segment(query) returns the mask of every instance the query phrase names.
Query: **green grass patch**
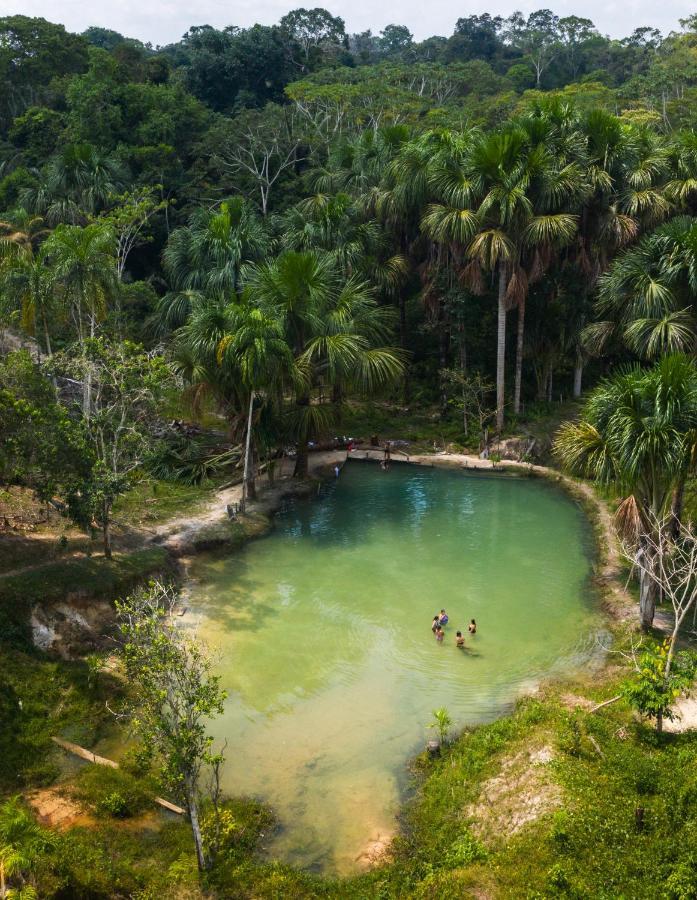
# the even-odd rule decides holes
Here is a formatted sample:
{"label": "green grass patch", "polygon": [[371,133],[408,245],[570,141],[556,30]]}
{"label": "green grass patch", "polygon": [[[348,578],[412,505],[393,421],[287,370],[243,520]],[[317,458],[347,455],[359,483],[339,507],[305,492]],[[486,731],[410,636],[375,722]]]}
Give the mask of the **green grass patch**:
{"label": "green grass patch", "polygon": [[195,512],[196,508],[211,499],[214,490],[222,481],[204,483],[200,485],[189,485],[177,482],[146,478],[136,483],[133,488],[119,498],[114,509],[114,520],[119,524],[142,526],[155,525],[177,516]]}
{"label": "green grass patch", "polygon": [[117,769],[106,766],[88,765],[79,771],[70,788],[71,794],[92,812],[96,815],[106,818],[124,819],[133,817],[152,807],[155,794],[155,784],[150,785],[148,779],[138,777],[123,769]]}
{"label": "green grass patch", "polygon": [[83,746],[91,746],[99,735],[101,729],[109,725],[113,718],[106,708],[104,699],[118,695],[119,684],[107,675],[101,675],[97,685],[90,684],[87,665],[82,662],[51,661],[38,654],[27,654],[4,645],[0,649],[1,658],[0,669],[0,791],[12,792],[27,786],[49,784],[57,777],[60,753],[51,740],[52,736],[61,735]]}

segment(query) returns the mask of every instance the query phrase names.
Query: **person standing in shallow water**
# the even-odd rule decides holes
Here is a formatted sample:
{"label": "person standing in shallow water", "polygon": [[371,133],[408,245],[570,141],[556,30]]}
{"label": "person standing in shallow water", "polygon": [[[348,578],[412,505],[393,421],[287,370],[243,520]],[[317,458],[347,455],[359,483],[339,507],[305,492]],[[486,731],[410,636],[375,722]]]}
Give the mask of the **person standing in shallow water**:
{"label": "person standing in shallow water", "polygon": [[446,609],[441,609],[438,619],[439,624],[443,626],[447,625],[449,618],[445,610]]}
{"label": "person standing in shallow water", "polygon": [[468,630],[471,635],[472,633],[472,635],[476,633],[477,629],[476,623],[474,618],[472,618],[468,626]]}
{"label": "person standing in shallow water", "polygon": [[465,649],[465,639],[463,636],[461,631],[456,631],[456,640],[455,642],[457,647],[461,649]]}
{"label": "person standing in shallow water", "polygon": [[439,626],[439,615],[437,614],[433,617],[431,629],[434,634],[436,633]]}
{"label": "person standing in shallow water", "polygon": [[437,642],[442,642],[444,638],[444,631],[443,629],[439,624],[436,629],[435,634]]}

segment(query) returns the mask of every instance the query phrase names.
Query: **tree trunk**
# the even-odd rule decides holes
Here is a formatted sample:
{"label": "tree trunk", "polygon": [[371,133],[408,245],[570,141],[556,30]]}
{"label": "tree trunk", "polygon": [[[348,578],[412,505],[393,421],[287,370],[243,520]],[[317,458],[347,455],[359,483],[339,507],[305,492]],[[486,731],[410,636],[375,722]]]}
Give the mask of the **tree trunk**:
{"label": "tree trunk", "polygon": [[332,386],[332,401],[334,416],[334,420],[336,424],[341,424],[343,416],[343,393],[341,383],[335,382]]}
{"label": "tree trunk", "polygon": [[208,862],[205,855],[203,847],[203,840],[199,821],[197,799],[196,801],[195,791],[192,786],[187,785],[187,805],[195,846],[199,871],[205,871],[208,867]]}
{"label": "tree trunk", "polygon": [[507,314],[505,297],[506,289],[506,274],[505,265],[502,260],[499,264],[498,308],[497,351],[496,390],[496,428],[498,432],[502,432],[504,421],[505,377],[506,324],[506,314]]}
{"label": "tree trunk", "polygon": [[661,734],[663,729],[663,711],[658,711],[656,718],[656,732]]}
{"label": "tree trunk", "polygon": [[104,554],[107,559],[112,559],[112,554],[111,530],[110,513],[109,504],[105,501],[103,505],[102,520],[103,544]]}
{"label": "tree trunk", "polygon": [[[441,300],[438,319],[440,324],[438,339],[438,361],[441,372],[448,367],[449,332],[448,328],[448,324],[445,317],[445,306]],[[441,378],[440,403],[440,416],[442,420],[448,415],[448,394],[445,388],[445,382]]]}
{"label": "tree trunk", "polygon": [[[90,363],[85,356],[86,369],[85,380],[83,386],[83,415],[86,420],[89,420],[91,416],[92,398],[92,372]],[[95,317],[93,313],[90,316],[90,338],[95,338],[96,326]]]}
{"label": "tree trunk", "polygon": [[253,410],[254,396],[254,391],[250,391],[250,398],[245,449],[242,496],[241,508],[244,513],[247,499],[251,497],[255,499],[256,495],[252,467],[250,463],[250,454]]}
{"label": "tree trunk", "polygon": [[50,357],[52,356],[52,349],[49,332],[48,325],[45,314],[45,312],[42,308],[42,315],[44,334],[47,356]]}
{"label": "tree trunk", "polygon": [[[305,433],[304,429],[302,429],[300,438],[298,442],[298,446],[294,476],[300,478],[307,478],[309,466],[308,453],[308,442],[310,435]],[[297,399],[297,406],[301,408],[308,407],[310,403],[310,399],[309,395],[305,395]]]}
{"label": "tree trunk", "polygon": [[674,539],[678,536],[683,512],[685,484],[686,480],[686,475],[682,473],[674,490],[671,503],[671,515],[672,525],[671,530]]}
{"label": "tree trunk", "polygon": [[656,586],[654,582],[642,568],[640,571],[640,617],[642,630],[648,631],[652,626],[655,613],[656,599]]}
{"label": "tree trunk", "polygon": [[515,415],[520,415],[520,405],[521,393],[524,338],[525,308],[525,298],[521,298],[518,305],[517,342],[516,351],[514,398],[513,411]]}
{"label": "tree trunk", "polygon": [[577,352],[574,369],[573,382],[573,396],[576,400],[581,396],[582,388],[583,367],[584,368],[583,358],[580,352]]}

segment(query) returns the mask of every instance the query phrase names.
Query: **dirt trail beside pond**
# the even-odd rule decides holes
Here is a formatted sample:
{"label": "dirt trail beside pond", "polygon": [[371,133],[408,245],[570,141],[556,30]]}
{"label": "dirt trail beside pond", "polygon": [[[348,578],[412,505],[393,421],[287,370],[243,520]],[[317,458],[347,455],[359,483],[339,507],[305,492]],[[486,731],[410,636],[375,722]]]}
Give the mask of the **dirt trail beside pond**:
{"label": "dirt trail beside pond", "polygon": [[[195,551],[197,540],[213,528],[227,526],[230,522],[226,507],[241,503],[242,495],[242,483],[220,491],[197,512],[189,516],[179,516],[157,527],[149,539],[163,546],[177,557]],[[272,484],[265,472],[256,478],[257,500],[248,502],[248,510],[251,514],[258,513],[267,514],[274,511],[286,496],[308,490],[308,483],[295,481],[293,477],[295,459],[284,458],[276,468]],[[311,478],[330,474],[335,465],[343,466],[348,455],[345,450],[313,452],[309,458],[309,474]]]}

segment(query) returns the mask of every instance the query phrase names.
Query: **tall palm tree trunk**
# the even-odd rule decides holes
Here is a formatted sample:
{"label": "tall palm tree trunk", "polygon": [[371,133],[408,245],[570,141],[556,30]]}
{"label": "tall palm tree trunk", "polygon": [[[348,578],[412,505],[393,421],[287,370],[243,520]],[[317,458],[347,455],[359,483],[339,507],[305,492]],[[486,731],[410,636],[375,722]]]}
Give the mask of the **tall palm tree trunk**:
{"label": "tall palm tree trunk", "polygon": [[573,382],[573,396],[576,400],[581,396],[583,372],[584,364],[583,357],[580,351],[577,351],[574,369]]}
{"label": "tall palm tree trunk", "polygon": [[256,494],[253,473],[250,458],[252,423],[254,396],[254,391],[250,391],[250,398],[245,449],[242,497],[242,511],[245,511],[247,499],[256,499]]}
{"label": "tall palm tree trunk", "polygon": [[506,322],[506,268],[503,259],[499,264],[498,307],[497,352],[496,385],[496,428],[498,432],[502,432],[504,421],[505,379]]}
{"label": "tall palm tree trunk", "polygon": [[518,309],[517,338],[516,351],[514,398],[513,411],[516,416],[520,413],[521,403],[522,368],[523,360],[524,336],[525,314],[525,299],[524,297],[519,300]]}
{"label": "tall palm tree trunk", "polygon": [[[301,433],[298,445],[294,475],[296,477],[303,478],[307,477],[309,468],[308,447],[308,442],[310,435],[305,433],[305,429],[301,429]],[[296,400],[298,407],[307,407],[310,403],[310,399],[309,395],[304,395]]]}

